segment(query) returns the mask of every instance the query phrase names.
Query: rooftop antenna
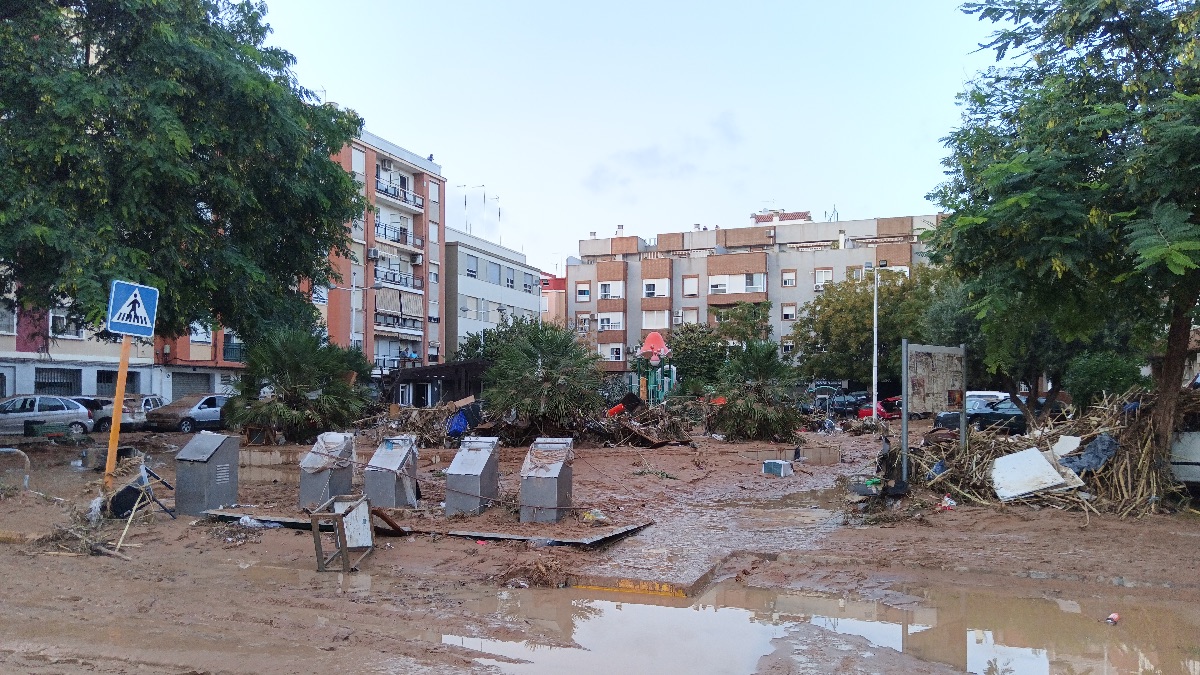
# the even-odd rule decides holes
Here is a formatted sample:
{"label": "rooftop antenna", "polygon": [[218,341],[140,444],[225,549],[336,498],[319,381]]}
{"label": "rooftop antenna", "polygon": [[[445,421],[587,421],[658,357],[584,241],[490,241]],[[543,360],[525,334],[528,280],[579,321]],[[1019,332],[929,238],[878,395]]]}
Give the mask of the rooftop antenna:
{"label": "rooftop antenna", "polygon": [[833,222],[838,220],[838,211],[835,203],[832,211],[824,212],[828,222]]}

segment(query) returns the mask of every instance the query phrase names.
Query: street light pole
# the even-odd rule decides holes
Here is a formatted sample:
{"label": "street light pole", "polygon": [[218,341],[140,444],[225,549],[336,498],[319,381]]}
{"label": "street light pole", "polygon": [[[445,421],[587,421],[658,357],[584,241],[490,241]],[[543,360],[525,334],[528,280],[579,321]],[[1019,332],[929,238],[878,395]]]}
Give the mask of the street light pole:
{"label": "street light pole", "polygon": [[873,263],[868,262],[864,264],[864,269],[872,271],[873,280],[873,342],[872,365],[872,419],[878,422],[878,355],[879,351],[878,344],[878,272]]}

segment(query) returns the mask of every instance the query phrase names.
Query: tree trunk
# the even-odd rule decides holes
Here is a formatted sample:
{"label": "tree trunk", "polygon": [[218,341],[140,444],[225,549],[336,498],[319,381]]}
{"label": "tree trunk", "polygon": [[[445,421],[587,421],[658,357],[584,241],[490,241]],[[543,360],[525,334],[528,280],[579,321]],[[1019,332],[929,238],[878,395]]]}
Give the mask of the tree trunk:
{"label": "tree trunk", "polygon": [[1191,311],[1196,307],[1197,293],[1193,290],[1188,290],[1171,297],[1171,315],[1165,352],[1156,383],[1156,398],[1152,412],[1152,419],[1155,436],[1155,445],[1158,456],[1164,457],[1169,454],[1177,406],[1180,396],[1191,331]]}

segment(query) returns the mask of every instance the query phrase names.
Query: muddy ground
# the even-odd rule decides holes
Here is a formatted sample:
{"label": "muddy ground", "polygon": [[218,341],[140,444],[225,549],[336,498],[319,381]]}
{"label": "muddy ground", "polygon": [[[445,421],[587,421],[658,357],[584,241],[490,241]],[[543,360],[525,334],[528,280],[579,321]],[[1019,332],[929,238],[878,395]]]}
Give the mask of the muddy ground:
{"label": "muddy ground", "polygon": [[[452,451],[422,450],[420,473],[425,509],[392,513],[415,535],[377,538],[378,548],[354,574],[317,573],[311,533],[293,529],[259,529],[154,511],[131,522],[118,557],[80,554],[78,539],[44,540],[97,494],[99,475],[73,464],[82,448],[46,444],[23,446],[33,462],[30,491],[19,491],[23,471],[13,457],[0,455],[0,673],[305,673],[309,672],[422,673],[951,673],[1200,673],[1200,515],[1187,511],[1126,521],[1029,507],[963,507],[935,512],[938,495],[918,494],[870,526],[846,502],[838,477],[870,474],[879,442],[867,436],[809,436],[806,447],[836,447],[843,461],[832,465],[796,464],[803,470],[786,479],[762,475],[762,460],[792,457],[793,446],[731,444],[697,436],[694,447],[578,449],[574,464],[574,504],[602,512],[609,522],[597,528],[572,517],[557,525],[520,524],[514,511],[522,448],[501,451],[502,504],[480,517],[447,520],[437,512]],[[305,447],[243,448],[239,502],[259,516],[299,516],[297,462]],[[178,435],[129,434],[123,439],[150,453],[149,466],[173,482],[172,454],[189,439]],[[577,538],[651,521],[632,536],[591,548],[545,545],[545,539]],[[532,541],[447,535],[451,532],[514,533]],[[116,543],[126,523],[109,522],[98,539]],[[1115,626],[1103,621],[1113,611],[1122,617]],[[170,506],[172,492],[156,491]]]}

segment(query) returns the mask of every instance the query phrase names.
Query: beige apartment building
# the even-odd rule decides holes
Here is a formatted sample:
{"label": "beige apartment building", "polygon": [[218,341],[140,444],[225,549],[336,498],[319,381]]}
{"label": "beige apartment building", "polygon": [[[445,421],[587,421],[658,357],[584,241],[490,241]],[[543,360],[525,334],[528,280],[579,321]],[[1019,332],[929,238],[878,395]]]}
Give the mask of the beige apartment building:
{"label": "beige apartment building", "polygon": [[911,216],[844,221],[814,222],[809,212],[766,211],[753,215],[749,227],[727,228],[694,226],[690,231],[662,233],[650,239],[625,234],[621,225],[614,237],[584,239],[579,242],[580,263],[567,265],[567,320],[584,339],[595,344],[608,372],[627,372],[629,356],[652,330],[666,333],[680,324],[716,321],[714,311],[742,302],[772,302],[772,334],[786,354],[794,347],[787,338],[800,308],[818,296],[825,284],[862,277],[866,262],[905,270],[920,262],[919,233],[936,226],[938,215]]}

